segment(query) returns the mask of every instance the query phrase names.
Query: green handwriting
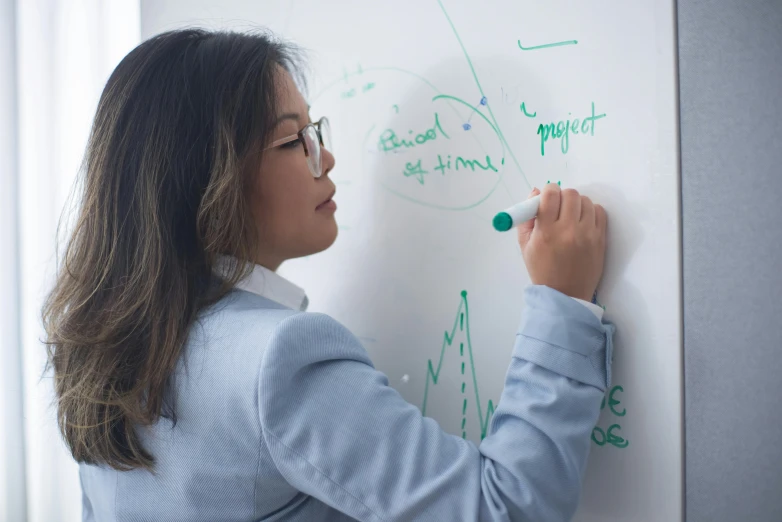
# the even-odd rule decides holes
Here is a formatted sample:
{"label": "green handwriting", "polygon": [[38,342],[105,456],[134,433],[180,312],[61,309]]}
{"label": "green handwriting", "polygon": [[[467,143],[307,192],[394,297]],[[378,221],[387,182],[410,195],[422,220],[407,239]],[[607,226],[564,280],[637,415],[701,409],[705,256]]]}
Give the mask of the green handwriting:
{"label": "green handwriting", "polygon": [[404,173],[405,177],[415,177],[419,182],[422,186],[424,183],[424,174],[429,173],[421,167],[421,160],[419,159],[417,163],[408,162],[405,167]]}
{"label": "green handwriting", "polygon": [[606,444],[610,444],[615,446],[618,448],[626,448],[629,444],[629,442],[620,436],[613,433],[614,429],[618,429],[621,430],[621,426],[617,424],[612,424],[605,433],[601,428],[596,426],[592,431],[591,440],[599,446],[603,446]]}
{"label": "green handwriting", "polygon": [[516,41],[520,49],[526,51],[542,49],[568,45],[574,45],[578,43],[577,40],[570,40],[535,46],[527,47],[523,47],[519,40]]}
{"label": "green handwriting", "polygon": [[566,154],[569,149],[569,133],[578,134],[580,129],[582,134],[590,133],[590,135],[594,136],[595,121],[606,116],[605,112],[596,116],[595,113],[594,101],[591,104],[591,116],[586,117],[581,121],[577,118],[573,120],[561,120],[557,123],[541,124],[538,126],[537,133],[540,137],[541,141],[541,155],[545,156],[545,144],[550,139],[560,139],[561,153]]}
{"label": "green handwriting", "polygon": [[[452,171],[468,170],[475,172],[476,168],[482,171],[489,171],[498,172],[498,170],[492,163],[491,156],[485,155],[485,164],[477,159],[468,159],[458,155],[453,161],[450,154],[445,158],[439,154],[437,156],[437,164],[432,170],[439,171],[441,175],[445,175],[446,171]],[[403,174],[406,177],[411,177],[417,180],[421,185],[425,185],[424,175],[430,172],[422,167],[422,160],[420,159],[416,162],[407,162]]]}
{"label": "green handwriting", "polygon": [[[435,140],[438,136],[437,131],[448,140],[450,138],[441,127],[439,120],[439,115],[435,113],[435,118],[434,125],[429,129],[424,132],[416,134],[414,138],[409,140],[399,138],[393,129],[387,129],[380,134],[378,144],[378,149],[384,152],[389,152],[401,148],[413,148],[418,145],[422,145],[429,141]],[[409,134],[412,135],[413,131],[409,129]]]}
{"label": "green handwriting", "polygon": [[[492,165],[490,156],[486,155],[486,167],[477,159],[473,160],[465,159],[460,156],[456,156],[454,170],[460,170],[460,164],[462,168],[468,168],[474,172],[476,167],[476,166],[482,170],[491,170],[495,172],[499,171]],[[438,154],[438,165],[434,167],[434,170],[439,170],[443,176],[446,170],[452,169],[451,156],[448,154],[447,163],[444,163],[442,156]]]}
{"label": "green handwriting", "polygon": [[[615,423],[610,425],[608,429],[604,430],[597,425],[592,429],[591,440],[600,447],[609,444],[619,448],[625,448],[629,445],[629,441],[613,431],[621,431],[621,426]],[[614,396],[615,394],[623,392],[623,387],[619,384],[610,389],[603,399],[600,407],[601,411],[608,405],[610,412],[617,417],[623,417],[627,413],[626,408],[622,408],[620,412],[617,408],[622,401]]]}
{"label": "green handwriting", "polygon": [[[620,400],[615,399],[613,395],[617,392],[623,392],[623,387],[620,385],[618,385],[613,387],[607,395],[609,408],[612,413],[617,416],[625,416],[626,410],[624,407],[621,412],[616,411],[615,406],[620,404]],[[603,410],[606,405],[606,396],[604,396],[601,405],[600,409]]]}
{"label": "green handwriting", "polygon": [[[358,92],[355,87],[341,93],[341,98],[346,99],[352,98],[356,96]],[[365,93],[375,87],[375,83],[371,82],[366,84],[362,87],[362,93]]]}
{"label": "green handwriting", "polygon": [[520,106],[520,108],[523,114],[528,117],[533,118],[537,115],[536,111],[531,114],[528,112],[524,102],[522,102]]}

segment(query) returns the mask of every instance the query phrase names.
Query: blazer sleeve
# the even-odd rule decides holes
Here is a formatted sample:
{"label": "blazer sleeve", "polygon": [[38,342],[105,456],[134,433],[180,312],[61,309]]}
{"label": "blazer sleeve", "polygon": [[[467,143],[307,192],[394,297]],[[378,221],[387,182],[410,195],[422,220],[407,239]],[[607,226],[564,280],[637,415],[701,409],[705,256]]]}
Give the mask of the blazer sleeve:
{"label": "blazer sleeve", "polygon": [[487,435],[480,445],[443,431],[433,419],[425,417],[388,384],[386,376],[375,369],[364,347],[345,327],[324,314],[299,313],[278,323],[262,360],[259,377],[259,412],[264,440],[280,473],[291,485],[355,519],[369,521],[437,520],[448,521],[569,521],[577,506],[590,445],[590,434],[597,421],[601,399],[610,382],[613,326],[602,322],[583,305],[548,287],[532,286],[525,290],[526,306],[517,335],[501,398],[493,415]]}

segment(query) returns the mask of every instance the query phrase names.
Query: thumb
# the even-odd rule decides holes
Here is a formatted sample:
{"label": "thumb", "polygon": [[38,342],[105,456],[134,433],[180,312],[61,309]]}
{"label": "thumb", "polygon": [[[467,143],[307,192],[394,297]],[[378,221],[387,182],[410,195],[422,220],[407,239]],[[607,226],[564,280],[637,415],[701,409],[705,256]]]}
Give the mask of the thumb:
{"label": "thumb", "polygon": [[[530,239],[533,229],[534,229],[535,219],[531,219],[517,226],[518,241],[522,251],[525,249],[526,245]],[[528,197],[528,199],[540,194],[540,191],[536,188],[534,188]]]}

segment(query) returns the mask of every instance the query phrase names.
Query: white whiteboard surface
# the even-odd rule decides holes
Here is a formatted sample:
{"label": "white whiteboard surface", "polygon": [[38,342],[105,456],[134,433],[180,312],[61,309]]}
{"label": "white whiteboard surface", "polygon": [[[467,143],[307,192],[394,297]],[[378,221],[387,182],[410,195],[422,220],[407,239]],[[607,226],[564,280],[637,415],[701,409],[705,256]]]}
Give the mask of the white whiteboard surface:
{"label": "white whiteboard surface", "polygon": [[[334,127],[339,237],[330,251],[284,264],[280,272],[308,290],[311,311],[325,311],[346,325],[361,339],[376,365],[408,401],[423,408],[446,430],[478,442],[500,395],[523,304],[522,293],[528,280],[514,235],[492,231],[492,216],[550,180],[576,188],[606,207],[609,217],[609,252],[598,299],[616,327],[612,401],[607,400],[595,432],[577,522],[671,522],[683,520],[680,230],[674,10],[673,2],[596,0],[589,2],[475,2],[398,0],[390,4],[321,0],[249,1],[143,0],[142,33],[144,37],[185,25],[242,30],[262,25],[310,50],[312,117],[329,116]],[[541,133],[561,122],[562,137],[541,143]],[[564,124],[571,121],[565,147]]]}

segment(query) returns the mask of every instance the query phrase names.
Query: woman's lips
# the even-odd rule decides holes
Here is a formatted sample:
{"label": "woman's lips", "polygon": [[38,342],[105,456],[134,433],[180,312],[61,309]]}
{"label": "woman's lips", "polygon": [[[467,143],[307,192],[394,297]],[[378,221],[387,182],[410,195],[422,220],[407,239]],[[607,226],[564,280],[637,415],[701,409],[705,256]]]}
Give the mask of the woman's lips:
{"label": "woman's lips", "polygon": [[328,201],[323,203],[316,208],[316,210],[321,211],[335,211],[337,208],[336,202],[332,200],[328,200]]}
{"label": "woman's lips", "polygon": [[337,206],[336,207],[336,202],[332,199],[335,194],[335,191],[333,191],[329,198],[317,206],[315,210],[336,210]]}

